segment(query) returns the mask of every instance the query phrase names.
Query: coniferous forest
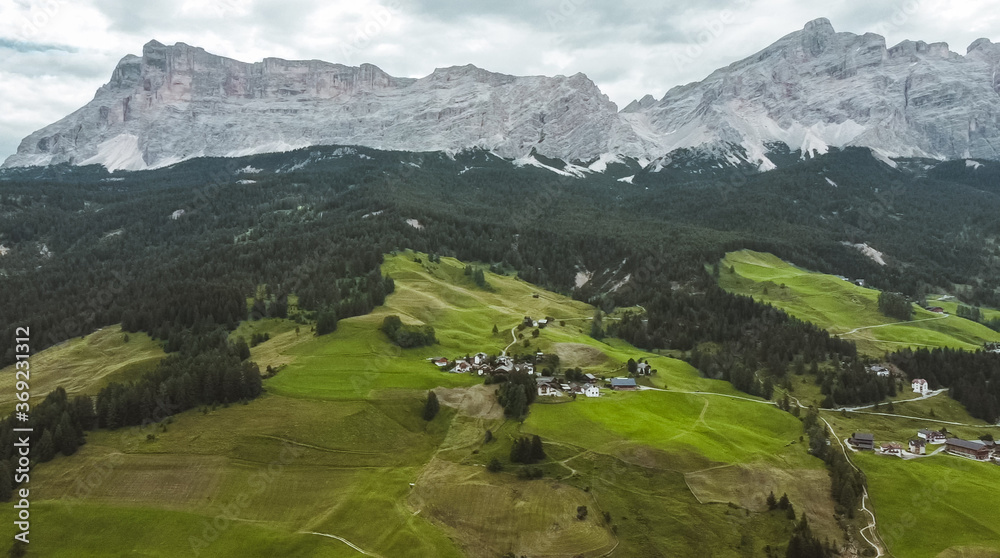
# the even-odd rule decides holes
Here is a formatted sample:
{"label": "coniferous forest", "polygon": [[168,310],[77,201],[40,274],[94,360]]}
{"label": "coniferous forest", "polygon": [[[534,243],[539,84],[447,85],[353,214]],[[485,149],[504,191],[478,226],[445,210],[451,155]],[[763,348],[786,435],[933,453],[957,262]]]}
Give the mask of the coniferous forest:
{"label": "coniferous forest", "polygon": [[[739,390],[769,398],[792,375],[812,374],[831,407],[878,401],[895,393],[894,383],[868,375],[854,345],[753,300],[724,292],[707,269],[728,251],[745,248],[768,252],[812,270],[863,278],[872,286],[902,295],[885,303],[885,312],[900,312],[903,298],[920,299],[929,292],[952,292],[971,305],[1000,306],[1000,272],[991,239],[1000,237],[1000,191],[961,165],[928,163],[887,167],[864,149],[836,150],[764,173],[703,163],[712,172],[637,170],[631,185],[613,179],[615,168],[577,180],[532,167],[519,168],[484,151],[443,154],[314,148],[228,160],[196,159],[161,170],[111,174],[97,167],[5,170],[0,175],[0,241],[10,252],[0,258],[0,334],[11,339],[15,327],[30,326],[34,352],[118,322],[128,331],[144,331],[163,343],[171,357],[135,383],[108,385],[93,403],[54,393],[38,435],[41,446],[70,454],[86,429],[128,426],[199,406],[245,401],[261,393],[260,374],[241,347],[226,344],[226,333],[253,315],[284,315],[291,295],[305,318],[315,320],[318,335],[334,330],[339,319],[368,313],[393,291],[393,280],[379,272],[383,254],[404,248],[480,263],[467,270],[480,288],[488,289],[482,269],[516,273],[523,279],[593,304],[602,311],[641,304],[645,312],[597,327],[598,333],[617,336],[643,348],[681,351],[706,376],[728,380]],[[976,417],[997,420],[1000,379],[996,355],[940,351],[904,352],[889,357],[906,373],[948,388]],[[508,381],[504,399],[508,416],[523,417],[534,391]],[[890,265],[880,266],[850,244],[871,243],[887,255]],[[432,332],[409,332],[398,327],[391,332],[400,344],[425,343]],[[273,302],[246,302],[265,284]],[[574,279],[581,270],[593,275],[579,288]],[[0,354],[0,364],[11,364],[14,354]],[[706,342],[720,349],[699,351]]]}

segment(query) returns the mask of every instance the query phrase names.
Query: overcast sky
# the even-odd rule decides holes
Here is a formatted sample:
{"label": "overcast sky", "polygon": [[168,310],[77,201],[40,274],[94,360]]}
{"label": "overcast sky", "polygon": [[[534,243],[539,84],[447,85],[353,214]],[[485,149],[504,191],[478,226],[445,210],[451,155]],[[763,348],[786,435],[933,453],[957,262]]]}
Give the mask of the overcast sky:
{"label": "overcast sky", "polygon": [[965,55],[967,45],[980,36],[1000,42],[1000,0],[895,0],[806,2],[787,0],[701,0],[697,2],[633,0],[507,0],[483,2],[456,0],[78,0],[0,0],[0,160],[14,152],[22,137],[74,111],[93,98],[94,91],[108,80],[116,64],[125,54],[141,54],[142,45],[153,38],[163,43],[186,42],[216,54],[250,62],[270,56],[292,59],[319,59],[353,65],[369,61],[395,76],[424,77],[438,67],[472,64],[494,71],[518,75],[586,73],[620,107],[648,93],[658,98],[674,85],[700,80],[713,70],[751,54],[818,17],[828,17],[838,31],[880,33],[891,46],[905,39],[948,42],[952,50]]}

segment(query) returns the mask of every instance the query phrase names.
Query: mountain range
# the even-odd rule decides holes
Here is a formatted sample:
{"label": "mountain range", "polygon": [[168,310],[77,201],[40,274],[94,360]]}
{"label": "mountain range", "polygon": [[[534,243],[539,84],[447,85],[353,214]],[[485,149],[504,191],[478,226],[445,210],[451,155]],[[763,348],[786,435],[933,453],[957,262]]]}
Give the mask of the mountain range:
{"label": "mountain range", "polygon": [[713,72],[705,80],[670,89],[659,101],[649,94],[620,110],[586,75],[521,77],[490,72],[471,65],[438,69],[421,79],[393,77],[370,63],[352,67],[315,60],[293,61],[271,58],[253,64],[222,57],[182,43],[168,46],[152,40],[143,47],[142,56],[126,55],[89,104],[26,137],[4,167],[101,164],[110,169],[138,170],[161,167],[200,156],[238,156],[318,145],[346,144],[405,151],[456,151],[478,147],[506,158],[534,162],[537,155],[596,166],[619,157],[631,157],[646,167],[683,148],[709,149],[734,164],[751,163],[766,171],[775,165],[768,155],[775,143],[808,155],[825,153],[830,147],[864,146],[882,157],[974,158],[1000,159],[1000,46],[985,38],[974,41],[964,56],[951,51],[947,44],[906,41],[889,48],[881,35],[838,32],[822,17],[749,57]]}

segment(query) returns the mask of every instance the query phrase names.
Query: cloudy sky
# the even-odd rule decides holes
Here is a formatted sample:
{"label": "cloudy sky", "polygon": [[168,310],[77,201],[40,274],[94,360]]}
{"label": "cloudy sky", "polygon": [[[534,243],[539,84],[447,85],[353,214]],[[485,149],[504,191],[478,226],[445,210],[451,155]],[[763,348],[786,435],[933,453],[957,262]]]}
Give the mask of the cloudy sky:
{"label": "cloudy sky", "polygon": [[702,79],[714,69],[751,54],[818,17],[828,17],[838,31],[875,32],[885,36],[890,46],[904,39],[948,42],[953,50],[964,55],[967,45],[980,36],[1000,42],[1000,0],[896,0],[807,2],[787,0],[702,0],[696,2],[633,0],[510,0],[486,2],[455,0],[107,0],[0,0],[0,160],[14,152],[21,138],[83,106],[109,77],[118,60],[128,53],[141,54],[142,45],[152,39],[165,43],[183,42],[247,62],[270,56],[292,59],[318,59],[354,65],[369,61],[395,76],[423,77],[439,67],[471,63],[493,71],[521,75],[586,73],[621,107],[647,93],[659,98],[672,86]]}

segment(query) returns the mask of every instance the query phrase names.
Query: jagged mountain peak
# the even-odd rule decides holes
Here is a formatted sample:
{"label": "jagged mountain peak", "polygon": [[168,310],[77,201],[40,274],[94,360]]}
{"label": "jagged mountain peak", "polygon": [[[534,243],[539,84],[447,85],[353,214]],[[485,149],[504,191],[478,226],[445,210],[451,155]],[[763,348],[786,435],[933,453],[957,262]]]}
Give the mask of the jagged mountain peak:
{"label": "jagged mountain peak", "polygon": [[472,147],[487,149],[509,158],[521,157],[535,148],[540,153],[569,160],[590,159],[612,151],[638,151],[641,143],[629,126],[618,119],[617,108],[586,75],[520,77],[492,72],[470,65],[441,68],[421,79],[394,77],[371,63],[355,67],[321,61],[266,58],[253,64],[219,56],[181,42],[169,46],[154,40],[143,45],[142,56],[125,56],[91,102],[67,117],[26,137],[4,166],[44,165],[61,163],[94,164],[130,170],[162,166],[197,156],[235,156],[324,144],[354,144],[386,149],[421,151],[454,151]]}
{"label": "jagged mountain peak", "polygon": [[766,155],[768,142],[782,142],[806,155],[825,152],[829,147],[866,146],[884,156],[948,158],[969,157],[1000,158],[1000,99],[996,56],[988,39],[974,42],[976,55],[962,56],[950,51],[945,42],[904,41],[888,49],[882,35],[836,32],[828,19],[821,18],[782,38],[757,53],[713,72],[703,81],[673,88],[655,105],[632,106],[625,116],[664,152],[706,144],[740,144],[753,160],[759,161],[762,169],[773,168]]}
{"label": "jagged mountain peak", "polygon": [[818,18],[754,54],[711,72],[704,80],[671,88],[660,99],[648,94],[620,110],[587,75],[522,77],[489,71],[471,64],[438,68],[423,78],[394,77],[373,64],[350,66],[318,60],[263,59],[252,64],[212,54],[199,47],[148,41],[139,56],[125,55],[91,102],[67,117],[26,137],[4,166],[101,163],[110,168],[137,169],[155,167],[198,156],[234,156],[323,144],[356,145],[395,150],[455,152],[465,148],[480,148],[514,160],[532,153],[573,162],[620,156],[653,162],[678,149],[703,147],[713,154],[727,152],[766,171],[775,165],[767,156],[777,142],[808,157],[834,147],[863,146],[884,157],[972,158],[1000,159],[1000,46],[985,37],[972,43],[964,56],[951,51],[946,43],[907,40],[888,48],[882,35],[838,32],[828,18]]}

